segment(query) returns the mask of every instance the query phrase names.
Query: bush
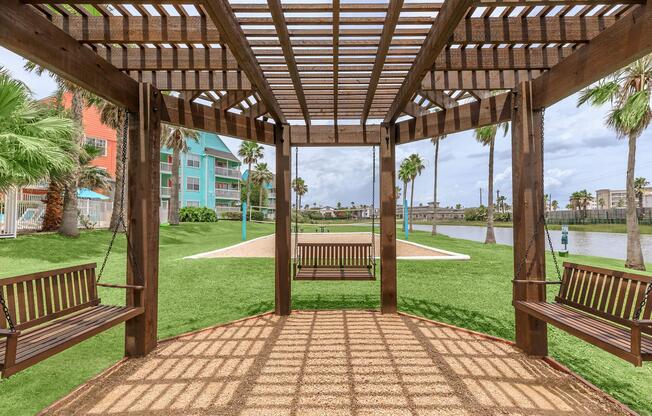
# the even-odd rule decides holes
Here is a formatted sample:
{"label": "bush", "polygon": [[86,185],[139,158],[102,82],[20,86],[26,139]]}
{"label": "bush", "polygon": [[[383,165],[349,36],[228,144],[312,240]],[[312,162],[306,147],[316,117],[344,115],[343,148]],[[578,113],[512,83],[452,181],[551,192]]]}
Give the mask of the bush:
{"label": "bush", "polygon": [[217,216],[215,212],[211,209],[207,207],[184,207],[180,209],[179,216],[180,222],[217,222]]}
{"label": "bush", "polygon": [[[241,221],[242,219],[242,213],[240,212],[224,212],[221,214],[221,218],[227,220]],[[255,221],[262,221],[265,219],[263,213],[259,211],[253,211],[252,214],[252,220]],[[247,211],[247,217],[249,217],[249,213]]]}

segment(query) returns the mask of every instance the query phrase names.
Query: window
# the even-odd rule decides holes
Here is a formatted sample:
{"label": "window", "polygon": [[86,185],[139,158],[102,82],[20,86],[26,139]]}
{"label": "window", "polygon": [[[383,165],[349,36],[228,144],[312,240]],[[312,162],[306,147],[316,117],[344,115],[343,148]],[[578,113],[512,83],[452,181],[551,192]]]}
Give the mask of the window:
{"label": "window", "polygon": [[84,144],[92,146],[98,149],[99,152],[99,156],[106,156],[107,154],[107,141],[104,139],[102,139],[87,137]]}
{"label": "window", "polygon": [[186,162],[188,167],[197,168],[201,167],[200,166],[200,156],[195,154],[188,154],[187,157],[187,162]]}
{"label": "window", "polygon": [[190,200],[186,201],[186,206],[189,207],[199,207],[200,205],[199,201],[193,200]]}
{"label": "window", "polygon": [[200,182],[198,177],[187,177],[186,182],[186,189],[189,191],[199,191],[200,189]]}

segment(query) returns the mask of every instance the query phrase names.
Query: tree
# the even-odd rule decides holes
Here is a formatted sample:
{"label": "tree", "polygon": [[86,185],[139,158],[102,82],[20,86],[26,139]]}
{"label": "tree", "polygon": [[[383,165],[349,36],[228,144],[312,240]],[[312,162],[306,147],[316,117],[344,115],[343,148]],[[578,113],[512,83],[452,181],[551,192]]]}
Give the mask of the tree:
{"label": "tree", "polygon": [[627,230],[627,256],[625,267],[640,270],[646,270],[641,247],[639,226],[636,209],[635,178],[636,150],[637,140],[648,126],[652,118],[651,100],[652,96],[652,54],[636,61],[619,71],[582,91],[579,98],[578,106],[588,103],[595,106],[601,106],[609,102],[611,107],[606,119],[606,124],[616,132],[619,138],[628,138],[628,155],[626,187],[627,210],[626,214]]}
{"label": "tree", "polygon": [[438,206],[437,200],[438,180],[438,161],[440,142],[446,138],[446,134],[432,138],[431,141],[435,146],[434,161],[434,175],[433,198],[433,208],[432,229],[431,234],[436,236],[437,232],[437,221],[436,217]]}
{"label": "tree", "polygon": [[395,189],[395,199],[398,200],[401,198],[401,188],[398,186],[396,186]]}
{"label": "tree", "polygon": [[273,180],[273,176],[272,172],[268,168],[267,163],[257,163],[254,170],[251,174],[251,179],[255,186],[259,188],[259,209],[264,205],[262,200],[263,194],[262,189],[265,184],[269,183]]}
{"label": "tree", "polygon": [[162,132],[161,146],[172,150],[171,183],[170,196],[170,200],[168,212],[168,221],[170,225],[179,225],[180,193],[180,167],[181,153],[188,152],[188,140],[199,141],[199,132],[197,131],[170,125],[164,125]]}
{"label": "tree", "polygon": [[506,209],[506,203],[507,199],[506,196],[502,195],[497,197],[496,202],[498,209],[501,213],[505,213]]}
{"label": "tree", "polygon": [[559,206],[559,202],[557,200],[553,200],[551,204],[553,211],[557,211]]}
{"label": "tree", "polygon": [[36,103],[31,98],[29,89],[21,82],[13,79],[8,72],[0,67],[0,190],[37,183],[51,175],[68,175],[75,167],[74,156],[77,152],[74,140],[77,134],[75,123],[55,110]]}
{"label": "tree", "polygon": [[[407,204],[407,198],[408,194],[407,187],[412,175],[412,167],[410,163],[409,159],[405,158],[402,162],[400,166],[399,165],[398,177],[403,183],[403,207]],[[402,215],[404,215],[404,208],[402,209]]]}
{"label": "tree", "polygon": [[91,165],[92,160],[101,155],[102,150],[92,145],[85,145],[79,155],[80,172],[77,185],[79,188],[83,188],[100,190],[104,190],[108,189],[111,178],[107,171],[101,168]]}
{"label": "tree", "polygon": [[650,183],[648,182],[646,178],[642,177],[638,177],[637,179],[636,177],[634,184],[635,194],[638,201],[638,204],[639,208],[643,208],[645,189]]}
{"label": "tree", "polygon": [[599,198],[597,202],[598,206],[600,209],[604,209],[606,205],[605,200],[603,198]]}
{"label": "tree", "polygon": [[308,192],[308,187],[304,180],[300,177],[296,177],[292,182],[292,189],[296,194],[298,198],[298,206],[301,206],[301,200],[304,195]]}
{"label": "tree", "polygon": [[484,146],[489,146],[489,155],[488,190],[487,215],[487,229],[485,241],[485,244],[495,244],[496,242],[494,228],[493,224],[494,220],[493,184],[494,170],[494,152],[496,135],[499,128],[503,131],[503,135],[507,135],[508,123],[500,123],[500,124],[481,127],[476,129],[474,132],[475,139]]}
{"label": "tree", "polygon": [[251,222],[251,214],[252,212],[250,203],[252,167],[259,160],[263,158],[264,152],[264,148],[256,143],[249,141],[244,141],[239,148],[238,154],[248,166],[248,171],[246,185],[247,198],[246,202],[249,209],[249,219]]}
{"label": "tree", "polygon": [[411,176],[410,174],[411,188],[410,205],[409,214],[409,230],[413,232],[413,214],[414,192],[414,186],[416,177],[420,175],[425,167],[423,159],[416,153],[411,155],[407,158],[410,162],[411,168]]}
{"label": "tree", "polygon": [[571,205],[576,209],[580,210],[582,219],[587,217],[587,210],[589,205],[594,199],[593,195],[585,189],[584,190],[573,192],[570,198]]}

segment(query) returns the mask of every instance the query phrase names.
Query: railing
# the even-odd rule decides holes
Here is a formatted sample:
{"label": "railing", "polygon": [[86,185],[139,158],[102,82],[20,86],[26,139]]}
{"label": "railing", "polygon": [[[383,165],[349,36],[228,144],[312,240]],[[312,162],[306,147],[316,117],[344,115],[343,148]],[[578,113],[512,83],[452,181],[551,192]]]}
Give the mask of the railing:
{"label": "railing", "polygon": [[171,193],[171,187],[161,187],[160,190],[160,196],[163,197],[170,197]]}
{"label": "railing", "polygon": [[268,199],[276,199],[276,192],[268,192]]}
{"label": "railing", "polygon": [[240,179],[241,175],[240,171],[239,169],[235,169],[222,167],[215,167],[215,175],[217,176]]}
{"label": "railing", "polygon": [[171,173],[171,169],[172,165],[171,163],[164,162],[160,162],[160,169],[161,173]]}
{"label": "railing", "polygon": [[215,190],[216,198],[234,199],[238,199],[239,201],[241,194],[239,190],[223,189],[219,189],[219,188]]}
{"label": "railing", "polygon": [[241,212],[241,207],[235,206],[221,206],[219,205],[215,207],[215,209],[216,213],[229,212]]}

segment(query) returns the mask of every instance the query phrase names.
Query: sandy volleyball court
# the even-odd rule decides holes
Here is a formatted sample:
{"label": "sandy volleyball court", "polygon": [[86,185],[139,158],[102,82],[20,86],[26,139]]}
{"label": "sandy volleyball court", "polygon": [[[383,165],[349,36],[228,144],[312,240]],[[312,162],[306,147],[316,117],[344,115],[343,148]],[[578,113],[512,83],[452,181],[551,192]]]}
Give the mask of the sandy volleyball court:
{"label": "sandy volleyball court", "polygon": [[[202,258],[251,257],[274,257],[275,243],[274,235],[272,234],[224,248],[187,257],[195,259]],[[402,240],[397,240],[397,257],[401,259],[424,260],[468,260],[470,256],[451,252],[422,245]],[[358,243],[371,242],[371,233],[361,232],[357,233],[299,233],[299,242]],[[380,246],[379,235],[375,233],[375,256],[380,257]],[[295,243],[295,235],[292,234],[292,247]]]}

